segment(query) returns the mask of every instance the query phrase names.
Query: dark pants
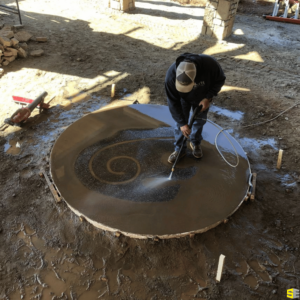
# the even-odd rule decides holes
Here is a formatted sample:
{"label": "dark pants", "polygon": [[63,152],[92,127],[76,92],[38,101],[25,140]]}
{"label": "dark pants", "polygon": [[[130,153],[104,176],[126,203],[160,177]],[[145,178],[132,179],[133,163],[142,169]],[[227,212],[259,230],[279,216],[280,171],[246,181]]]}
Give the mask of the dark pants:
{"label": "dark pants", "polygon": [[[206,111],[198,113],[195,118],[193,125],[191,129],[191,133],[189,137],[193,145],[200,145],[200,144],[202,140],[202,132],[204,124],[206,123],[207,115],[209,109],[206,110]],[[181,104],[183,113],[186,123],[187,124],[188,124],[190,115],[191,108],[194,110],[197,106],[198,105],[193,105],[181,99]],[[179,151],[183,141],[184,136],[183,135],[180,129],[180,126],[177,122],[175,128],[174,134],[175,132],[175,151]],[[183,147],[182,151],[185,151],[187,147],[185,142],[185,144]]]}

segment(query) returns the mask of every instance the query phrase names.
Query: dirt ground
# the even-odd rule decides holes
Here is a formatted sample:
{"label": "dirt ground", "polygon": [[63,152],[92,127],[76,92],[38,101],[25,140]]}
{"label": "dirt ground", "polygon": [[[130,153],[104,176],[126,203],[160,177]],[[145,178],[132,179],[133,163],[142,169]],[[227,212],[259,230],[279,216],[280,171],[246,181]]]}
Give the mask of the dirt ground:
{"label": "dirt ground", "polygon": [[[299,105],[275,120],[257,127],[247,128],[241,126],[268,120],[300,101],[299,96],[300,43],[299,26],[266,21],[260,16],[247,15],[247,9],[237,16],[233,35],[221,43],[200,37],[204,9],[196,6],[185,6],[165,1],[136,1],[137,10],[129,14],[113,13],[94,1],[45,1],[23,0],[20,4],[26,29],[36,36],[46,36],[49,41],[43,44],[29,43],[29,49],[45,49],[45,55],[38,58],[31,57],[17,60],[5,68],[5,74],[0,80],[0,124],[18,108],[11,100],[12,95],[34,98],[44,90],[50,93],[46,100],[52,100],[50,110],[42,115],[35,114],[23,128],[10,127],[0,132],[0,299],[199,299],[286,299],[286,289],[299,288],[300,268],[299,252],[300,242],[299,202],[300,166],[299,156],[300,136]],[[229,128],[248,154],[253,172],[258,173],[257,196],[255,202],[245,202],[229,221],[205,233],[190,237],[168,240],[136,240],[99,230],[75,216],[64,203],[56,204],[44,180],[39,175],[40,169],[49,167],[49,154],[54,141],[66,127],[84,115],[105,105],[138,102],[167,105],[164,90],[164,77],[168,68],[178,55],[185,52],[204,53],[216,56],[228,77],[222,92],[215,98],[209,118],[224,127]],[[215,281],[218,259],[221,253],[227,257],[221,283]],[[0,13],[0,23],[17,24],[17,17]],[[284,149],[282,169],[276,170],[276,164],[279,149]],[[116,83],[116,98],[110,99],[110,85]]]}

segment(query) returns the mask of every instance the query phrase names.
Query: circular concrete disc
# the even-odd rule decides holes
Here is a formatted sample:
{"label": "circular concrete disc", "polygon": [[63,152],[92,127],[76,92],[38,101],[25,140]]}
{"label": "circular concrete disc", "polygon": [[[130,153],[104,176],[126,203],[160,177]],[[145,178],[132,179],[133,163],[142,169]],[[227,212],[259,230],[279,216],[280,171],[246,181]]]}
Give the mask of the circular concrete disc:
{"label": "circular concrete disc", "polygon": [[[194,158],[189,147],[186,156],[177,165],[172,180],[168,180],[172,166],[166,160],[174,150],[173,120],[166,106],[136,104],[124,107],[105,108],[85,116],[74,123],[63,132],[54,145],[51,155],[51,175],[57,188],[71,209],[77,214],[82,216],[96,226],[105,230],[118,231],[128,236],[140,238],[154,237],[167,238],[183,236],[192,233],[203,232],[214,227],[236,211],[243,201],[247,193],[250,168],[246,154],[234,138],[226,134],[239,154],[239,165],[234,169],[224,162],[214,146],[214,139],[220,128],[209,123],[204,126],[202,146],[204,157],[200,160]],[[237,163],[232,145],[222,133],[218,139],[218,144],[227,160],[233,164]]]}

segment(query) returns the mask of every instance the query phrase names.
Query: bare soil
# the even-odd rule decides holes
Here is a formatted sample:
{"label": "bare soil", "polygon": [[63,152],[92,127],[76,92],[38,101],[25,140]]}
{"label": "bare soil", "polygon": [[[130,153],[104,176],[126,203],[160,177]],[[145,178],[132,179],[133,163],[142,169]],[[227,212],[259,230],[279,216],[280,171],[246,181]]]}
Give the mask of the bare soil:
{"label": "bare soil", "polygon": [[[127,14],[116,13],[103,8],[103,4],[90,1],[43,1],[26,0],[20,1],[25,28],[36,36],[46,36],[49,42],[41,44],[31,41],[28,48],[45,50],[45,55],[38,58],[19,59],[9,65],[0,81],[0,124],[18,108],[11,100],[12,95],[34,98],[45,89],[49,94],[47,100],[52,100],[50,110],[40,115],[36,112],[23,128],[10,127],[0,132],[0,299],[238,299],[286,299],[286,289],[299,287],[300,268],[299,251],[300,243],[299,172],[300,121],[298,105],[272,122],[246,129],[241,126],[270,119],[299,101],[299,69],[300,63],[299,26],[265,21],[259,16],[237,15],[234,34],[225,41],[220,42],[200,37],[203,9],[164,1],[137,1],[137,11]],[[105,105],[129,104],[137,100],[141,103],[166,104],[164,89],[164,77],[168,68],[178,55],[185,52],[211,54],[219,60],[227,77],[226,84],[219,96],[214,99],[214,105],[223,109],[219,114],[211,112],[209,118],[226,128],[230,128],[248,154],[253,172],[258,172],[257,195],[255,202],[245,202],[229,221],[203,234],[179,239],[165,240],[137,240],[96,229],[73,214],[64,203],[56,204],[44,179],[39,176],[40,168],[49,169],[49,154],[54,141],[66,127],[84,115]],[[219,254],[227,256],[221,283],[215,281]],[[17,17],[0,13],[0,20],[8,24],[17,23]],[[276,164],[279,149],[284,149],[282,169],[276,170]],[[111,83],[116,83],[116,98],[110,99]],[[9,1],[2,1],[6,4],[14,4]]]}

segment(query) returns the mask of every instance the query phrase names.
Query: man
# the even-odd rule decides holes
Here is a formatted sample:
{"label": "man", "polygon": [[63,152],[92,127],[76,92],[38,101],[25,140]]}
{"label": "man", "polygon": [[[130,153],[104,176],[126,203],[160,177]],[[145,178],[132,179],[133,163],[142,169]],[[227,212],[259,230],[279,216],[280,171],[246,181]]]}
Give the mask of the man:
{"label": "man", "polygon": [[[171,65],[167,72],[165,82],[165,88],[170,112],[176,123],[175,130],[175,150],[168,158],[168,163],[174,163],[183,141],[184,136],[190,138],[190,145],[192,149],[194,157],[199,158],[203,156],[201,148],[202,132],[203,126],[206,122],[208,110],[213,97],[217,95],[224,83],[226,78],[222,69],[218,62],[212,57],[207,55],[201,54],[200,55],[188,53],[184,53],[177,58],[175,63]],[[193,110],[199,105],[203,106],[201,112],[197,114],[192,128],[189,128],[188,123],[191,109]],[[187,147],[185,143],[179,158],[185,156]]]}

